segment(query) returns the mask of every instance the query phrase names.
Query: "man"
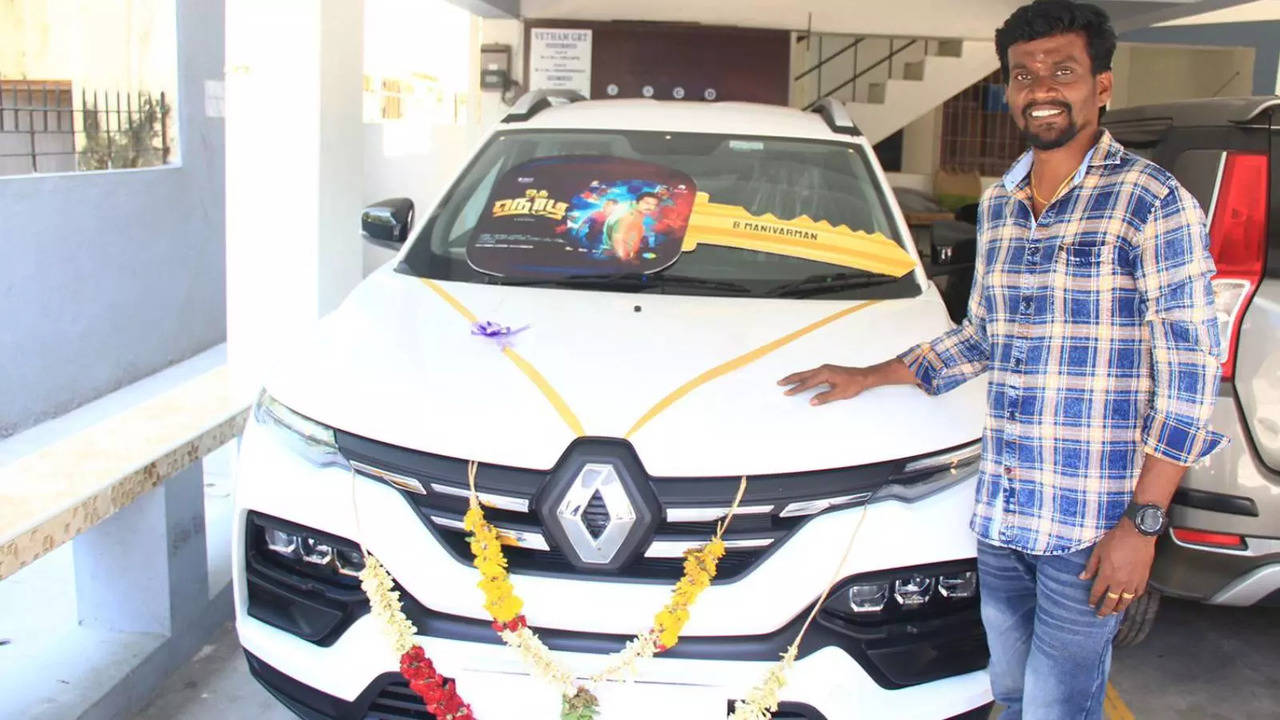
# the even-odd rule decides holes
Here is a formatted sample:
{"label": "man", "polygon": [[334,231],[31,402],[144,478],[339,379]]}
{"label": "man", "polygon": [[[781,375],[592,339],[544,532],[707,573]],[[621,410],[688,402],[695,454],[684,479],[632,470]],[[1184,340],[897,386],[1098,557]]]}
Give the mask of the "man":
{"label": "man", "polygon": [[983,620],[991,649],[990,674],[994,697],[1006,707],[1005,719],[1101,718],[1112,639],[1126,607],[1144,592],[1166,509],[1185,469],[1226,442],[1207,426],[1219,378],[1217,332],[1210,279],[1214,271],[1201,209],[1168,172],[1126,151],[1099,126],[1100,109],[1111,97],[1115,33],[1102,9],[1065,0],[1040,0],[1015,11],[995,35],[1012,115],[1031,148],[980,201],[979,254],[967,317],[961,325],[886,362],[867,368],[825,366],[782,379],[791,394],[826,385],[811,401],[815,406],[888,384],[916,384],[931,394],[943,393],[985,371],[989,372],[988,405],[972,526],[977,536]]}
{"label": "man", "polygon": [[648,232],[645,226],[645,220],[657,210],[660,200],[658,194],[651,192],[643,192],[636,196],[634,204],[629,208],[625,208],[615,212],[610,218],[605,227],[606,246],[611,248],[618,259],[628,262],[635,260]]}
{"label": "man", "polygon": [[619,207],[616,199],[610,198],[603,201],[601,208],[588,216],[582,224],[581,239],[583,247],[591,250],[595,250],[601,247],[604,241],[604,228],[611,215]]}

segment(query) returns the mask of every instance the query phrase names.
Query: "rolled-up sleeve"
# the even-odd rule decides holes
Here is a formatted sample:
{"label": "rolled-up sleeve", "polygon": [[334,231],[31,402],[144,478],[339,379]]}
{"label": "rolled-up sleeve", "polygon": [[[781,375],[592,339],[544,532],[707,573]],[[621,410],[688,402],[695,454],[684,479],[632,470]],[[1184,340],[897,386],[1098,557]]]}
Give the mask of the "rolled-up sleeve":
{"label": "rolled-up sleeve", "polygon": [[1144,452],[1188,467],[1227,443],[1225,436],[1210,429],[1209,421],[1217,395],[1221,369],[1218,358],[1221,340],[1218,331],[1211,278],[1215,271],[1203,214],[1196,200],[1178,184],[1172,182],[1145,225],[1135,256],[1135,279],[1145,307],[1144,321],[1150,336],[1153,399],[1142,425]]}
{"label": "rolled-up sleeve", "polygon": [[929,341],[910,348],[898,356],[914,374],[921,388],[931,395],[939,395],[986,371],[990,357],[990,346],[986,330],[985,305],[983,301],[983,287],[986,271],[983,266],[985,253],[980,248],[976,255],[974,276],[965,319],[956,327]]}

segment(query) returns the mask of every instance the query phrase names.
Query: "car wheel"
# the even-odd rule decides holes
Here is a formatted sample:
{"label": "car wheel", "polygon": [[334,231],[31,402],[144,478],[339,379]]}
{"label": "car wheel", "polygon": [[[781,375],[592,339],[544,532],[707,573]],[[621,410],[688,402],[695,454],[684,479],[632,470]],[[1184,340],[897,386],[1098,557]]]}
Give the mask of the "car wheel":
{"label": "car wheel", "polygon": [[1162,593],[1150,588],[1148,591],[1129,605],[1113,641],[1115,647],[1126,647],[1138,644],[1146,637],[1153,627],[1160,603]]}

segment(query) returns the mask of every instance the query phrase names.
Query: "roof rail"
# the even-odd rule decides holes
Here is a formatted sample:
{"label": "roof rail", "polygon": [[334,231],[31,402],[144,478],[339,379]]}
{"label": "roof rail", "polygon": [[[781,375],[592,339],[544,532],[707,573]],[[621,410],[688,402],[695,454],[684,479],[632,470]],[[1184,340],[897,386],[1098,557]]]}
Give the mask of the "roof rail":
{"label": "roof rail", "polygon": [[1261,119],[1263,114],[1280,107],[1280,96],[1272,96],[1270,97],[1261,97],[1257,98],[1257,104],[1246,109],[1244,113],[1245,117],[1241,119],[1236,120],[1237,123],[1243,123]]}
{"label": "roof rail", "polygon": [[500,122],[504,123],[523,122],[528,120],[538,113],[556,104],[568,104],[588,99],[576,90],[558,89],[541,89],[527,92],[520,97]]}
{"label": "roof rail", "polygon": [[828,126],[833,132],[855,136],[863,136],[862,132],[850,116],[844,104],[832,98],[828,97],[822,99],[812,108],[812,112],[820,113]]}

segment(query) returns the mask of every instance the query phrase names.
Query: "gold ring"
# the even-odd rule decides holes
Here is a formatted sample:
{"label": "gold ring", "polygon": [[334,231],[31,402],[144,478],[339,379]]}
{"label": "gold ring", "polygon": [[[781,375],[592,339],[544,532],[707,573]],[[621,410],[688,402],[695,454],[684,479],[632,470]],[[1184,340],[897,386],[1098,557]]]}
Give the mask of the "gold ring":
{"label": "gold ring", "polygon": [[1105,596],[1111,599],[1117,599],[1121,597],[1120,594],[1112,592],[1107,592]]}
{"label": "gold ring", "polygon": [[1122,599],[1131,599],[1135,597],[1135,593],[1127,592],[1119,594]]}

